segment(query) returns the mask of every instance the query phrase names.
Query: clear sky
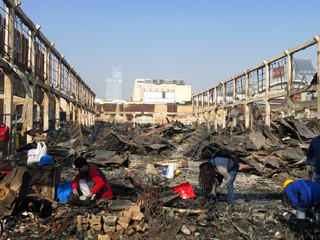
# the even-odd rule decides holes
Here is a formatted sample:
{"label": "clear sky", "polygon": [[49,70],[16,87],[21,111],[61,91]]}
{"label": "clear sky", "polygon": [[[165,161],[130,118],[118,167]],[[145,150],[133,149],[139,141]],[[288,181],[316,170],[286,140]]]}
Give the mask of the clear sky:
{"label": "clear sky", "polygon": [[[122,77],[123,81],[123,100],[130,100],[135,80],[139,78],[174,79],[184,79],[187,85],[192,85],[192,93],[201,91],[257,65],[282,53],[286,50],[292,48],[312,39],[316,35],[320,35],[320,23],[319,18],[320,0],[271,0],[267,1],[247,0],[93,0],[21,0],[20,6],[33,23],[41,25],[41,30],[48,40],[55,43],[55,47],[75,69],[101,100],[105,98],[106,78],[112,78],[113,65],[123,65]],[[309,51],[301,52],[301,57],[316,58],[316,46]]]}

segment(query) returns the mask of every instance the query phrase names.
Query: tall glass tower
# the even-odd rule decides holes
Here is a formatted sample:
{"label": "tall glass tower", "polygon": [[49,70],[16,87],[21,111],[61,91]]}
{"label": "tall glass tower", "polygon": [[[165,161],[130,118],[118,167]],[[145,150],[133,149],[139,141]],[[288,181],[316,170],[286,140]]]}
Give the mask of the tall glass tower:
{"label": "tall glass tower", "polygon": [[113,65],[113,77],[106,80],[106,100],[111,100],[109,101],[116,100],[122,100],[122,66],[120,65]]}

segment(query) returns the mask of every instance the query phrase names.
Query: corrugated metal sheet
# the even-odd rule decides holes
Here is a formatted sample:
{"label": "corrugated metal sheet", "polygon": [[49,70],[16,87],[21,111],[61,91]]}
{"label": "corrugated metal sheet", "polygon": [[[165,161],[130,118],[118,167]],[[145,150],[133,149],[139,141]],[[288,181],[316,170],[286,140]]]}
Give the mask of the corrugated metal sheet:
{"label": "corrugated metal sheet", "polygon": [[154,112],[154,104],[134,104],[136,105],[131,105],[125,108],[125,111],[128,112]]}
{"label": "corrugated metal sheet", "polygon": [[[135,105],[131,105],[125,108],[125,111],[128,112],[154,112],[154,104],[137,104]],[[129,121],[131,121],[134,115],[128,114],[126,116]],[[153,116],[150,114],[137,114],[136,117],[143,116],[143,115],[148,116]]]}
{"label": "corrugated metal sheet", "polygon": [[[173,113],[172,112],[176,113],[177,111],[177,104],[167,104],[167,112]],[[170,117],[175,117],[178,115],[170,115]]]}
{"label": "corrugated metal sheet", "polygon": [[316,72],[312,64],[311,59],[294,59],[295,63],[295,69],[298,74],[305,75],[314,75]]}
{"label": "corrugated metal sheet", "polygon": [[177,104],[167,104],[167,112],[177,112]]}
{"label": "corrugated metal sheet", "polygon": [[115,112],[116,110],[117,105],[116,104],[108,103],[104,103],[106,104],[102,104],[102,108],[104,112],[108,112],[112,111],[110,112]]}

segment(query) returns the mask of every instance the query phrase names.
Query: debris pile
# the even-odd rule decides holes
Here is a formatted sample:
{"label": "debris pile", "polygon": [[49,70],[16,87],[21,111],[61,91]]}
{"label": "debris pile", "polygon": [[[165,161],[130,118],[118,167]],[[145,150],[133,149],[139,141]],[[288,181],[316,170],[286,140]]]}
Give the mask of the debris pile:
{"label": "debris pile", "polygon": [[[295,211],[292,207],[282,203],[281,184],[287,178],[307,178],[305,167],[305,157],[310,141],[320,133],[315,120],[298,121],[292,118],[274,119],[270,127],[257,123],[252,131],[243,128],[240,121],[237,126],[228,127],[217,132],[206,126],[185,126],[179,122],[169,122],[163,125],[138,125],[134,127],[128,124],[115,124],[98,122],[93,130],[73,123],[65,123],[59,130],[40,134],[43,138],[37,140],[46,142],[48,153],[56,163],[51,166],[26,165],[27,150],[35,147],[36,143],[21,146],[16,156],[1,164],[0,198],[1,218],[1,234],[3,239],[16,239],[21,238],[42,239],[187,239],[233,239],[294,239]],[[58,200],[56,185],[62,181],[72,181],[78,170],[71,165],[77,156],[83,156],[101,168],[107,177],[115,197],[113,200],[101,199],[87,206],[77,206]],[[235,212],[228,209],[226,203],[226,188],[217,201],[206,200],[200,193],[198,182],[199,166],[221,148],[228,148],[239,161],[240,170],[235,182]],[[188,182],[192,187],[196,197],[186,200],[174,191],[175,187]],[[306,239],[320,239],[319,223],[308,221],[306,227]],[[174,178],[167,178],[165,173],[169,165],[174,163],[178,170]]]}

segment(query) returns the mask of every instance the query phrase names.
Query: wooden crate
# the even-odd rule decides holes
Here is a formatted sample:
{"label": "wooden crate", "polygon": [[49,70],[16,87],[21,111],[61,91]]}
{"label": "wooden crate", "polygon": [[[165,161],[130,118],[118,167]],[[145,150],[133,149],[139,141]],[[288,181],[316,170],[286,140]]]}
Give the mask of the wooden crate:
{"label": "wooden crate", "polygon": [[56,196],[56,187],[59,182],[60,182],[61,166],[59,165],[37,166],[39,165],[30,165],[28,166],[27,167],[29,172],[32,178],[30,184],[35,191],[35,193],[41,194],[45,197],[50,199],[55,200]]}

